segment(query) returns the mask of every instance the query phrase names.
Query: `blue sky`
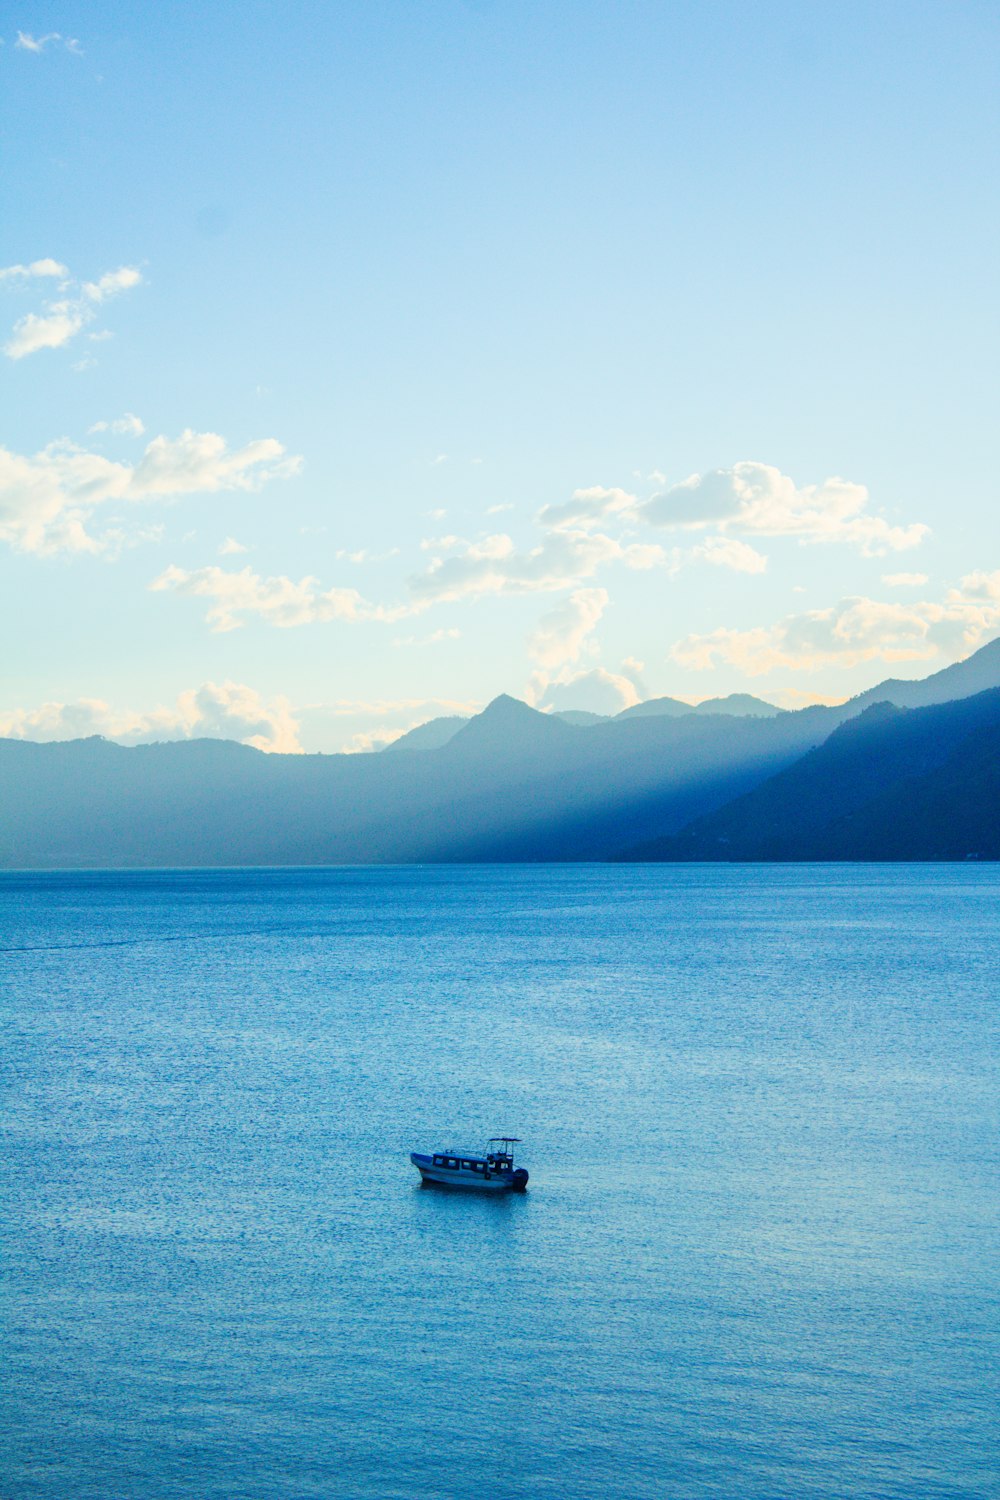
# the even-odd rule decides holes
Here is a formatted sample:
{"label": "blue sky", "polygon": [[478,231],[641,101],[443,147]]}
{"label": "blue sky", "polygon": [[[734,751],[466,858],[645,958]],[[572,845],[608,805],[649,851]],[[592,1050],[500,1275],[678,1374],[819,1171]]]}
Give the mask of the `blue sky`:
{"label": "blue sky", "polygon": [[995,409],[998,13],[988,4],[528,4],[438,0],[424,4],[25,5],[3,29],[3,221],[0,266],[0,582],[6,642],[0,732],[42,739],[96,731],[131,741],[212,732],[279,749],[365,749],[439,712],[470,712],[504,690],[543,706],[613,709],[661,693],[693,700],[742,689],[787,705],[844,697],[887,675],[924,676],[1000,631],[1000,556],[990,419]]}

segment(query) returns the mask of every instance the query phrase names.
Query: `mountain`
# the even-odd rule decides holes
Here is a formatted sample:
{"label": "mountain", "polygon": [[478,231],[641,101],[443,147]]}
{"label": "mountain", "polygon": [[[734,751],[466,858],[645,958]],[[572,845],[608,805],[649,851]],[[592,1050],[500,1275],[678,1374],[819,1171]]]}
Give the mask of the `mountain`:
{"label": "mountain", "polygon": [[[443,745],[417,753],[362,755],[270,755],[230,742],[201,740],[126,748],[97,738],[49,744],[0,739],[0,868],[330,864],[399,862],[604,859],[643,845],[644,857],[717,857],[725,827],[707,832],[697,820],[732,815],[732,804],[799,765],[795,775],[822,746],[830,758],[803,788],[793,779],[771,806],[790,809],[773,836],[788,841],[808,828],[815,834],[814,849],[839,847],[825,831],[832,819],[874,805],[907,778],[930,800],[947,796],[946,755],[960,752],[962,708],[950,703],[920,755],[894,761],[896,740],[878,741],[875,726],[910,722],[895,709],[874,709],[860,718],[863,701],[762,716],[697,712],[627,715],[582,727],[503,695],[459,727]],[[957,690],[991,675],[1000,687],[1000,653],[991,646],[945,680]],[[851,775],[833,775],[836,758],[851,743],[859,747]],[[989,791],[988,745],[967,769]],[[745,827],[742,848],[771,833],[767,823]],[[687,828],[682,855],[671,839]],[[943,690],[930,678],[923,691]]]}
{"label": "mountain", "polygon": [[874,702],[887,701],[901,707],[923,707],[969,697],[1000,685],[1000,637],[983,646],[963,661],[950,665],[926,678],[914,681],[889,679],[849,700],[856,712]]}
{"label": "mountain", "polygon": [[725,807],[693,821],[677,834],[631,851],[628,857],[662,860],[720,860],[724,861],[1000,858],[1000,688],[968,698],[911,710],[877,702],[835,730],[820,747]]}
{"label": "mountain", "polygon": [[657,716],[680,717],[694,712],[692,705],[671,697],[661,697],[636,704],[620,712],[615,717],[618,721]]}
{"label": "mountain", "polygon": [[99,739],[46,744],[0,739],[0,867],[258,865],[601,858],[644,838],[674,832],[695,816],[721,805],[790,762],[830,732],[823,708],[770,720],[692,715],[601,723],[582,729],[503,697],[467,723],[440,749],[392,755],[270,755],[225,741],[190,741],[127,748]]}
{"label": "mountain", "polygon": [[401,750],[427,750],[438,749],[449,741],[468,721],[467,716],[441,716],[433,719],[412,729],[384,747],[386,753]]}
{"label": "mountain", "polygon": [[774,717],[785,711],[752,695],[741,693],[734,693],[725,697],[708,699],[696,704],[692,711],[699,713],[727,714],[737,716],[747,715],[765,717]]}
{"label": "mountain", "polygon": [[694,705],[669,697],[657,698],[632,706],[615,716],[618,720],[663,715],[678,717],[692,713],[721,715],[774,717],[784,711],[750,694],[735,693],[727,696],[709,699]]}
{"label": "mountain", "polygon": [[[386,751],[405,750],[426,750],[437,749],[448,743],[469,721],[468,716],[443,716],[431,720],[409,731],[384,747]],[[552,713],[551,717],[576,727],[587,727],[607,721],[605,716],[582,710],[559,710]]]}
{"label": "mountain", "polygon": [[552,711],[552,716],[560,719],[566,723],[578,727],[590,727],[596,724],[606,722],[608,716],[585,710],[564,709]]}

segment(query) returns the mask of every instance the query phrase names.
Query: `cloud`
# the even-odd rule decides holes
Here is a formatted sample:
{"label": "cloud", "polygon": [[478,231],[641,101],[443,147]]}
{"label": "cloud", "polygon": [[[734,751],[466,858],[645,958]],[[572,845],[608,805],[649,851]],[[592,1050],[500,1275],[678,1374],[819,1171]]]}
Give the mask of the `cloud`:
{"label": "cloud", "polygon": [[145,432],[145,426],[141,419],[132,413],[128,412],[118,418],[110,420],[101,420],[93,424],[88,430],[88,434],[103,432],[110,432],[117,435],[125,435],[140,436]]}
{"label": "cloud", "polygon": [[554,670],[578,659],[587,639],[598,623],[609,601],[609,595],[604,588],[577,589],[550,612],[543,616],[528,642],[528,653],[539,666],[548,671]]}
{"label": "cloud", "polygon": [[547,527],[561,528],[565,527],[586,529],[606,521],[611,517],[635,517],[636,497],[620,489],[596,487],[575,490],[570,500],[562,504],[543,507],[538,516],[539,523]]}
{"label": "cloud", "polygon": [[944,602],[926,601],[907,605],[872,600],[865,597],[848,597],[830,608],[791,615],[773,625],[743,630],[720,628],[706,634],[688,636],[673,647],[672,658],[682,666],[698,671],[711,669],[723,662],[751,676],[765,675],[777,669],[808,672],[826,666],[849,668],[874,659],[886,662],[930,661],[939,656],[953,661],[966,656],[1000,625],[1000,572],[968,574],[956,589],[950,590]]}
{"label": "cloud", "polygon": [[960,587],[949,591],[948,598],[949,602],[984,602],[990,604],[1000,604],[1000,569],[991,572],[977,571],[964,576],[960,582]]}
{"label": "cloud", "polygon": [[160,707],[150,711],[116,710],[101,699],[81,699],[71,703],[49,702],[34,710],[19,709],[0,714],[0,735],[18,739],[49,742],[98,734],[127,745],[205,737],[233,739],[266,751],[299,754],[298,726],[287,700],[281,696],[268,701],[248,686],[229,681],[219,684],[208,682],[180,694],[172,708]]}
{"label": "cloud", "polygon": [[900,587],[923,586],[928,582],[928,575],[921,573],[913,573],[902,572],[890,574],[881,574],[882,583],[890,587]]}
{"label": "cloud", "polygon": [[69,275],[67,267],[51,258],[43,258],[27,264],[17,264],[4,268],[0,268],[0,282],[5,279],[47,277],[65,278]]}
{"label": "cloud", "polygon": [[441,643],[448,640],[460,639],[463,633],[458,627],[438,629],[425,636],[417,637],[395,638],[392,643],[394,647],[418,647]]}
{"label": "cloud", "polygon": [[88,302],[98,305],[111,297],[140,284],[142,280],[141,274],[137,268],[127,266],[104,274],[95,282],[84,282],[83,287],[83,296]]}
{"label": "cloud", "polygon": [[582,530],[558,529],[548,533],[539,546],[529,551],[518,551],[509,535],[496,534],[475,542],[447,539],[460,550],[453,557],[435,557],[425,572],[410,579],[411,591],[421,605],[496,594],[515,594],[558,590],[590,577],[603,565],[618,561],[631,568],[650,568],[666,560],[663,549],[655,545],[626,545],[606,535]]}
{"label": "cloud", "polygon": [[[17,321],[3,350],[10,359],[18,360],[46,348],[58,348],[67,343],[96,318],[98,308],[109,299],[140,284],[143,278],[137,267],[125,266],[103,274],[98,280],[78,284],[69,279],[60,290],[70,294],[44,303],[42,313],[29,313]],[[6,275],[26,273],[31,276],[69,275],[58,262],[45,260],[32,263],[31,267],[16,266],[7,268]],[[43,266],[45,270],[32,270]]]}
{"label": "cloud", "polygon": [[37,38],[28,33],[18,31],[15,46],[15,50],[21,50],[40,55],[50,43],[62,41],[61,33],[51,32]]}
{"label": "cloud", "polygon": [[[632,678],[624,674],[614,674],[599,666],[581,673],[563,676],[545,683],[536,699],[536,706],[545,711],[574,710],[613,715],[640,701],[640,695]],[[542,685],[536,678],[535,689]]]}
{"label": "cloud", "polygon": [[702,559],[714,565],[724,567],[735,571],[757,574],[766,570],[768,559],[747,543],[733,537],[714,536],[706,539],[704,543],[694,548],[691,555]]}
{"label": "cloud", "polygon": [[300,459],[286,457],[282,445],[273,439],[260,440],[233,451],[218,434],[193,432],[188,428],[174,441],[161,436],[152,440],[137,466],[115,461],[65,440],[56,441],[31,458],[0,448],[0,539],[23,551],[45,554],[61,550],[96,552],[104,550],[107,538],[93,535],[86,529],[95,509],[110,502],[128,503],[225,490],[255,490],[273,478],[286,477],[298,471]]}
{"label": "cloud", "polygon": [[153,591],[168,591],[213,601],[204,618],[216,633],[224,633],[241,627],[253,616],[277,628],[291,628],[303,625],[333,621],[392,620],[400,617],[402,610],[388,610],[364,600],[358,590],[341,588],[321,590],[316,579],[306,576],[297,583],[285,576],[262,578],[247,567],[238,572],[229,572],[214,565],[188,572],[172,564],[148,586]]}
{"label": "cloud", "polygon": [[819,485],[799,486],[773,466],[745,460],[728,469],[719,469],[691,477],[659,493],[637,506],[637,514],[653,526],[699,528],[708,526],[765,536],[790,536],[811,544],[836,542],[856,545],[866,557],[917,546],[930,530],[920,523],[894,527],[881,516],[866,513],[870,495],[866,487],[840,478],[829,478]]}
{"label": "cloud", "polygon": [[218,550],[220,555],[224,556],[229,555],[244,554],[249,550],[247,546],[241,543],[233,537],[226,537]]}

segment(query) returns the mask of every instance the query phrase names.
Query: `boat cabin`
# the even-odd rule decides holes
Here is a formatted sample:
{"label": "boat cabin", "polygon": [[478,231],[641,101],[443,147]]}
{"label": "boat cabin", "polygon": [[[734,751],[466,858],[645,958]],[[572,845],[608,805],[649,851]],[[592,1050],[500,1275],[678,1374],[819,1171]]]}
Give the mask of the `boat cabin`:
{"label": "boat cabin", "polygon": [[435,1153],[432,1158],[432,1167],[442,1170],[470,1172],[485,1175],[501,1173],[509,1173],[513,1171],[513,1154],[510,1148],[518,1142],[518,1138],[493,1138],[488,1142],[485,1156],[481,1157],[468,1154],[448,1153]]}

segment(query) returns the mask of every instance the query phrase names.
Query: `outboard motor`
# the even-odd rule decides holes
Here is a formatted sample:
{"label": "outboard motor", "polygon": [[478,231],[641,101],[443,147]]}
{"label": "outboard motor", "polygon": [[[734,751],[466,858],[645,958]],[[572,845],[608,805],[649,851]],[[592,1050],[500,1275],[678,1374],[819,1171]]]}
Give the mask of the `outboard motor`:
{"label": "outboard motor", "polygon": [[527,1170],[523,1168],[518,1168],[513,1172],[511,1186],[513,1191],[524,1192],[528,1183],[529,1175]]}

